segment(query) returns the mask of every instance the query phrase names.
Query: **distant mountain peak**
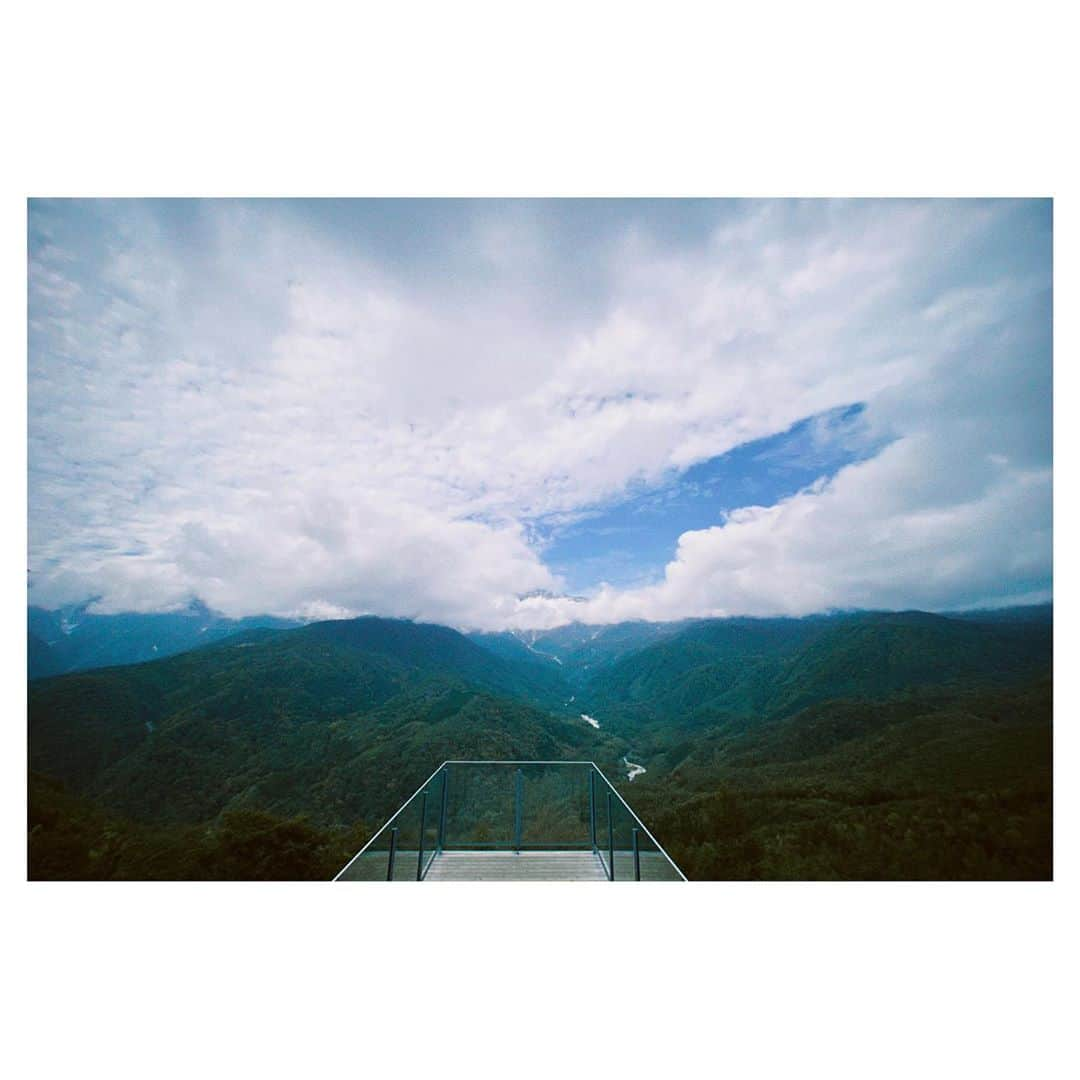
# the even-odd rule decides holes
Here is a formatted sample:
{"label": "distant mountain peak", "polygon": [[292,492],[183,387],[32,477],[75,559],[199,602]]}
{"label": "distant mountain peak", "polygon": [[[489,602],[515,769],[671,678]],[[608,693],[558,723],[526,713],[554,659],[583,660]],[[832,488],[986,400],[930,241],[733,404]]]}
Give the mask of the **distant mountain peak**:
{"label": "distant mountain peak", "polygon": [[576,603],[587,603],[587,597],[555,593],[545,589],[535,589],[517,595],[518,600],[540,599],[559,600],[567,600]]}

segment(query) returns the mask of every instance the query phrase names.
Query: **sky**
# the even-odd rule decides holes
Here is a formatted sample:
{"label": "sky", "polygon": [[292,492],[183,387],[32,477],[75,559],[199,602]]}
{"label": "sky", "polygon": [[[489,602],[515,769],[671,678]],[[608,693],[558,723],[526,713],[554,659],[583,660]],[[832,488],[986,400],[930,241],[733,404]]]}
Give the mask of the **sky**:
{"label": "sky", "polygon": [[270,613],[322,619],[370,613],[490,630],[733,615],[798,615],[851,608],[948,610],[1050,601],[1052,593],[1052,219],[1048,200],[464,200],[31,200],[29,207],[29,601],[51,608],[91,601],[96,612],[177,610],[197,600],[228,616]]}

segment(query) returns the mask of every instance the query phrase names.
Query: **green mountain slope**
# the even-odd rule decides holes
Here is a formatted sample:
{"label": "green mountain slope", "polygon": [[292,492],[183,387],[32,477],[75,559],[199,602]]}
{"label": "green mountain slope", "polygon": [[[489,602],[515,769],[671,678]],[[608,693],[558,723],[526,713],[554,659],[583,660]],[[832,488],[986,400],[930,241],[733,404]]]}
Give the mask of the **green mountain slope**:
{"label": "green mountain slope", "polygon": [[588,754],[604,740],[586,724],[557,719],[528,701],[547,689],[530,670],[520,672],[448,629],[373,618],[285,631],[254,631],[225,643],[156,662],[37,681],[30,686],[30,767],[136,821],[194,823],[237,809],[252,808],[286,816],[305,812],[317,823],[337,827],[390,813],[442,759],[458,756],[555,758]]}
{"label": "green mountain slope", "polygon": [[557,669],[562,677],[576,690],[622,657],[675,635],[689,623],[654,623],[632,621],[618,624],[598,626],[583,624],[571,624],[546,631],[519,631],[470,635],[471,639],[496,654],[521,660],[528,657],[548,670]]}
{"label": "green mountain slope", "polygon": [[290,633],[288,640],[298,646],[319,645],[351,649],[370,657],[379,657],[399,664],[411,673],[424,677],[435,674],[455,677],[497,693],[524,698],[542,705],[556,707],[566,699],[568,688],[558,671],[511,656],[498,656],[482,648],[465,636],[447,627],[371,617],[318,623]]}
{"label": "green mountain slope", "polygon": [[963,686],[989,681],[1003,685],[1036,674],[1048,666],[1052,647],[1052,625],[1049,620],[980,622],[915,612],[873,613],[802,619],[748,619],[712,620],[696,624],[667,640],[624,657],[586,685],[582,696],[589,708],[613,729],[628,735],[654,724],[700,727],[721,723],[743,726],[765,718],[789,714],[819,701],[852,696],[873,700],[918,687],[937,685]]}
{"label": "green mountain slope", "polygon": [[1052,871],[1052,743],[1050,679],[1046,677],[1011,689],[941,690],[897,696],[880,702],[826,702],[735,736],[716,729],[654,761],[654,772],[635,785],[634,802],[688,875],[701,878],[874,879],[1050,878]]}

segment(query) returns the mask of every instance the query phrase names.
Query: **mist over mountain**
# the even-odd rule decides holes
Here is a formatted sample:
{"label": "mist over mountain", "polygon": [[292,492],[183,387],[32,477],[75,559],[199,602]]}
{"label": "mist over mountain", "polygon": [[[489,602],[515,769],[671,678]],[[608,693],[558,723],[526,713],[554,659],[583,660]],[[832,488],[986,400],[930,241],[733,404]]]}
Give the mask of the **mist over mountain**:
{"label": "mist over mountain", "polygon": [[212,611],[200,602],[194,602],[175,612],[100,614],[92,612],[88,603],[50,611],[32,605],[28,610],[28,677],[33,678],[162,658],[213,642],[247,629],[262,627],[286,628],[300,625],[299,621],[269,616],[259,616],[231,619]]}
{"label": "mist over mountain", "polygon": [[581,687],[592,678],[606,665],[629,653],[677,633],[686,623],[654,623],[636,621],[625,623],[595,626],[573,622],[550,630],[507,631],[499,633],[474,633],[469,637],[488,650],[524,661],[531,660],[549,669],[552,664],[557,664],[563,677],[573,686]]}

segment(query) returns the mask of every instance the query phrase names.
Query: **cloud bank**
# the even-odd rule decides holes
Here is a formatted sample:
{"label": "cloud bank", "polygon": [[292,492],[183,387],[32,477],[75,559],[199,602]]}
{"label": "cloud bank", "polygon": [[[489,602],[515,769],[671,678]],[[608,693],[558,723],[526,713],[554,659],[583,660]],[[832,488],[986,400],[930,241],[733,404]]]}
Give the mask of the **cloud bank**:
{"label": "cloud bank", "polygon": [[[402,203],[223,202],[32,202],[30,217],[29,407],[31,600],[50,607],[95,598],[96,610],[162,611],[197,598],[228,615],[381,613],[487,629],[734,613],[804,613],[838,607],[959,607],[1049,598],[1051,585],[1051,224],[1046,202]],[[656,582],[638,589],[596,585],[582,601],[558,596],[566,584],[547,567],[542,533],[735,448],[854,402],[864,406],[856,433],[874,452],[773,505],[740,507],[681,537]]]}

